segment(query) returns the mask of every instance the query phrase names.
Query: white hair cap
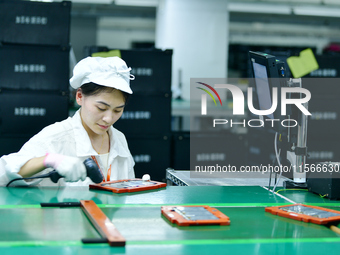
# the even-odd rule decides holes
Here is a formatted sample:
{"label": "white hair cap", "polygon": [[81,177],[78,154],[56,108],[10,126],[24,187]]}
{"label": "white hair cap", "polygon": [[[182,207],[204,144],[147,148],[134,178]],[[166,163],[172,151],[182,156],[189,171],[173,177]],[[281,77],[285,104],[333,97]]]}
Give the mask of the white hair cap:
{"label": "white hair cap", "polygon": [[125,62],[121,58],[117,57],[88,57],[83,59],[77,63],[73,70],[73,75],[70,80],[70,84],[72,88],[77,89],[84,84],[92,82],[99,85],[115,88],[122,91],[132,94],[132,91],[130,87],[130,80],[134,80],[135,78],[130,72],[131,68],[128,68]]}

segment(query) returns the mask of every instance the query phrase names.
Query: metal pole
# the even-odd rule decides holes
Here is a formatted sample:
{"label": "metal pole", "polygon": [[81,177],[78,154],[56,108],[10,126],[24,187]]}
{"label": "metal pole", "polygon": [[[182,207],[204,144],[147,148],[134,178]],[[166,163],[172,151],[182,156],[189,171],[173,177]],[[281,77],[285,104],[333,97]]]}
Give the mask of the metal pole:
{"label": "metal pole", "polygon": [[[299,112],[298,122],[298,126],[297,143],[295,150],[296,159],[296,163],[293,174],[293,178],[294,182],[299,183],[305,183],[306,181],[306,174],[304,170],[305,162],[306,162],[307,144],[307,121],[308,119],[306,115],[301,112]],[[301,78],[297,79],[293,79],[293,83],[298,83],[301,88]],[[308,102],[307,102],[303,104],[304,108],[308,109]]]}

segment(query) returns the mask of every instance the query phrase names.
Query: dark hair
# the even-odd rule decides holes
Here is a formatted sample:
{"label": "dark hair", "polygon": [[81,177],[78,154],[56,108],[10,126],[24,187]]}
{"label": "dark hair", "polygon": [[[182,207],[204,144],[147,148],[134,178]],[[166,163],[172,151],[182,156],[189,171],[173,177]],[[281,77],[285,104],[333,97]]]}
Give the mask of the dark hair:
{"label": "dark hair", "polygon": [[[84,84],[80,87],[82,92],[85,96],[90,96],[105,92],[105,93],[109,93],[115,90],[119,90],[118,89],[104,86],[102,86],[91,82],[89,83]],[[120,92],[122,93],[126,104],[130,95],[126,92],[122,91]]]}

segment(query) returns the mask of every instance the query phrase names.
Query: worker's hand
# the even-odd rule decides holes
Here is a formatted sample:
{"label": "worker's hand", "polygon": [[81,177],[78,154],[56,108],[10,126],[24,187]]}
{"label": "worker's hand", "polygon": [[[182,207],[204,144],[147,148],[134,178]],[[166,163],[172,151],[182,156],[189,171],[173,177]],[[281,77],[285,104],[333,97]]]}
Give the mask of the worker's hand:
{"label": "worker's hand", "polygon": [[51,153],[47,153],[47,154],[44,160],[44,166],[47,167],[51,167],[55,169],[59,174],[65,178],[65,181],[71,182],[75,182],[81,180],[85,180],[87,176],[87,174],[85,166],[81,160],[75,157],[66,156],[64,155]]}

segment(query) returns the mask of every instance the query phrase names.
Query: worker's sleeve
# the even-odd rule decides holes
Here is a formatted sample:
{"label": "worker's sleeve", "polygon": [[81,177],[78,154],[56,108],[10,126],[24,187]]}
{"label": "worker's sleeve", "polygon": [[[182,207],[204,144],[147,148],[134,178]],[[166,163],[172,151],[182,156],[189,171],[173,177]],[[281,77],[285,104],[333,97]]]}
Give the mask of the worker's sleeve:
{"label": "worker's sleeve", "polygon": [[131,158],[127,159],[129,160],[128,165],[128,178],[130,179],[134,179],[135,177],[134,167],[135,163],[131,155]]}

